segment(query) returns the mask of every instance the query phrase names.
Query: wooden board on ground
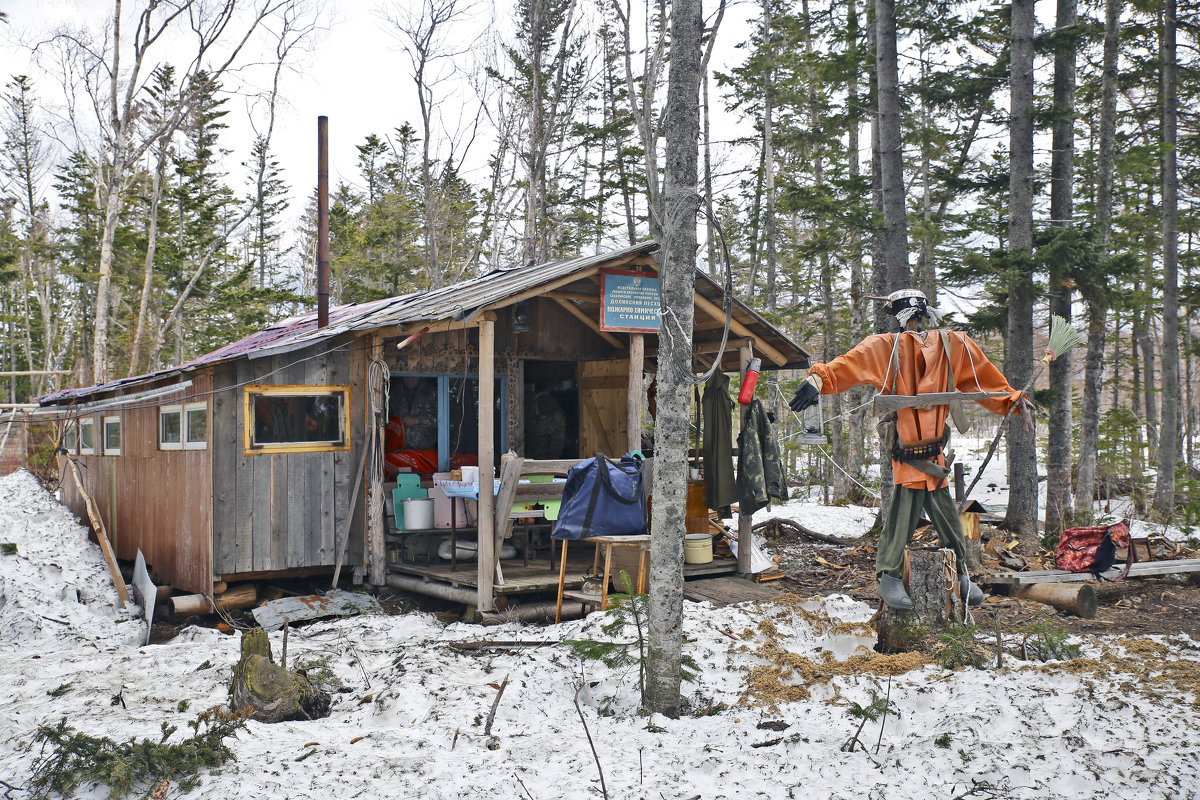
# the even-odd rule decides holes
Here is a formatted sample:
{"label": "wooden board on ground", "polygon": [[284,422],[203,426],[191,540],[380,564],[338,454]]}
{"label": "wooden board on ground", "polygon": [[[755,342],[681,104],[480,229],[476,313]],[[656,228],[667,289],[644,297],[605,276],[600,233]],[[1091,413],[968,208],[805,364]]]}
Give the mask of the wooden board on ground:
{"label": "wooden board on ground", "polygon": [[[1026,585],[1043,583],[1085,581],[1094,579],[1092,574],[1088,572],[1079,573],[1062,570],[1041,570],[1039,571],[1015,572],[981,577],[979,583],[1017,585]],[[1150,562],[1139,562],[1132,565],[1128,577],[1132,578],[1195,572],[1200,572],[1200,559],[1177,559],[1173,560]],[[1114,567],[1101,575],[1105,578],[1111,580],[1119,576],[1124,566],[1123,564]]]}
{"label": "wooden board on ground", "polygon": [[294,622],[337,616],[353,616],[366,613],[381,613],[381,608],[371,595],[338,590],[332,590],[326,593],[297,597],[287,597],[272,601],[253,609],[252,614],[256,622],[267,631],[282,629],[285,621]]}
{"label": "wooden board on ground", "polygon": [[696,602],[710,601],[714,606],[723,606],[750,600],[769,600],[780,594],[778,590],[761,584],[738,578],[724,577],[698,579],[685,582],[682,593],[686,599]]}

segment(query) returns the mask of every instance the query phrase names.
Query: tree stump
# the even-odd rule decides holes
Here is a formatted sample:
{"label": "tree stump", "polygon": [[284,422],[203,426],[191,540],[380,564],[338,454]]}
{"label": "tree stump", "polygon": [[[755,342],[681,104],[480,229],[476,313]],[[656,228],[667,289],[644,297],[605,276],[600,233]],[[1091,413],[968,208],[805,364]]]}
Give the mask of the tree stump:
{"label": "tree stump", "polygon": [[904,581],[914,607],[909,611],[901,611],[882,606],[876,620],[878,637],[876,650],[885,653],[909,652],[919,640],[930,634],[947,629],[963,620],[964,608],[956,569],[952,570],[953,552],[947,549],[922,549],[910,548],[906,556]]}
{"label": "tree stump", "polygon": [[260,627],[244,632],[241,642],[241,656],[234,670],[230,691],[231,695],[230,707],[235,711],[250,708],[250,718],[263,722],[277,722],[287,720],[317,719],[328,715],[332,699],[328,693],[313,686],[304,675],[274,664],[268,634]]}

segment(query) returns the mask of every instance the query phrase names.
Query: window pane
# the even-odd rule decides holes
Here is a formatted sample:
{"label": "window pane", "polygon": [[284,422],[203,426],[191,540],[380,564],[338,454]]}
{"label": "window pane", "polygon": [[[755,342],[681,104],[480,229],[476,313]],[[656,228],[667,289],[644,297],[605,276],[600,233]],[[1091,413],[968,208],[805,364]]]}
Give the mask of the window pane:
{"label": "window pane", "polygon": [[181,443],[181,416],[180,411],[160,412],[160,443],[165,445]]}
{"label": "window pane", "polygon": [[105,434],[104,444],[105,450],[120,450],[120,421],[106,421],[104,424],[104,436]]}
{"label": "window pane", "polygon": [[93,425],[92,420],[88,420],[80,422],[80,431],[81,447],[86,450],[92,450],[94,446]]}
{"label": "window pane", "polygon": [[73,452],[76,448],[77,430],[74,422],[67,423],[63,438],[63,448],[69,452]]}
{"label": "window pane", "polygon": [[344,395],[340,392],[332,395],[279,395],[251,394],[254,423],[254,443],[259,445],[270,444],[309,443],[343,443],[342,423]]}
{"label": "window pane", "polygon": [[389,416],[396,418],[403,423],[403,450],[438,451],[438,378],[410,376],[392,378],[389,396]]}
{"label": "window pane", "polygon": [[207,438],[207,412],[206,408],[199,408],[187,410],[187,442],[205,442]]}

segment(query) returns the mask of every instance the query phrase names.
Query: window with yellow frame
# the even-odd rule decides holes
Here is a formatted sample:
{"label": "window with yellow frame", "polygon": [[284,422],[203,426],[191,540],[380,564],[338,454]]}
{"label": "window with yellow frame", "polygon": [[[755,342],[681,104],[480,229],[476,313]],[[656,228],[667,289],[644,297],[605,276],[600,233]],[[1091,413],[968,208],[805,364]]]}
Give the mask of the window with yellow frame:
{"label": "window with yellow frame", "polygon": [[345,451],[350,449],[350,386],[277,386],[251,385],[244,388],[244,441],[246,454],[295,452]]}

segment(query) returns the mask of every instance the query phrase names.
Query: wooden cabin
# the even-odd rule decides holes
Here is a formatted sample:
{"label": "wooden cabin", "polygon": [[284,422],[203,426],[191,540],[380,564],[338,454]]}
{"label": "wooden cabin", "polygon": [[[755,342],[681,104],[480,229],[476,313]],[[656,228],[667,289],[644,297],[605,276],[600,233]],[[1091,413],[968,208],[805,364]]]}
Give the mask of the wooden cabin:
{"label": "wooden cabin", "polygon": [[[614,456],[638,447],[642,431],[646,373],[655,371],[657,312],[656,243],[649,242],[603,254],[502,270],[441,289],[330,309],[328,326],[318,328],[315,312],[293,317],[176,368],[46,396],[40,406],[68,421],[64,448],[80,465],[85,490],[96,503],[118,558],[133,559],[140,548],[156,580],[181,591],[211,593],[215,583],[332,572],[346,535],[345,563],[358,579],[382,586],[387,578],[389,478],[394,469],[443,472],[475,463],[483,486],[490,485],[506,450],[529,458],[575,460],[601,451]],[[807,354],[751,309],[735,300],[722,370],[736,372],[753,352],[767,369],[807,368]],[[496,605],[492,536],[495,526],[492,497],[484,493],[477,504],[479,559],[448,582],[429,569],[424,579],[449,585],[487,611]],[[725,318],[720,285],[696,272],[695,367],[706,370],[718,348]],[[66,470],[62,497],[78,516],[86,518],[83,498]],[[555,404],[563,422],[547,434],[535,400]],[[400,444],[391,430],[408,411],[403,402],[422,406]]]}

